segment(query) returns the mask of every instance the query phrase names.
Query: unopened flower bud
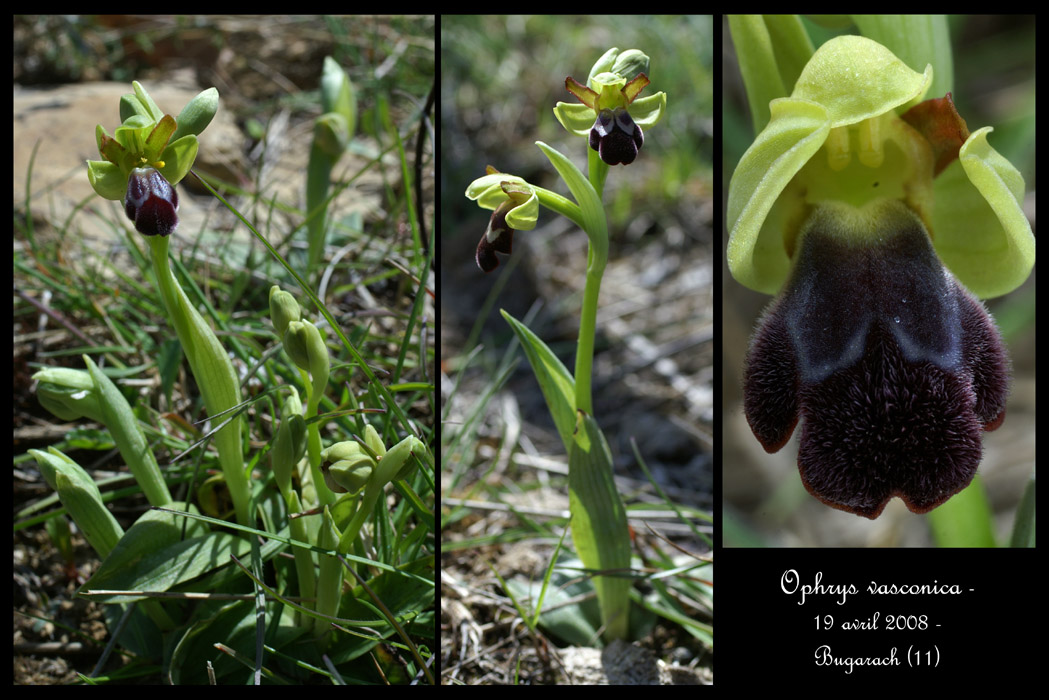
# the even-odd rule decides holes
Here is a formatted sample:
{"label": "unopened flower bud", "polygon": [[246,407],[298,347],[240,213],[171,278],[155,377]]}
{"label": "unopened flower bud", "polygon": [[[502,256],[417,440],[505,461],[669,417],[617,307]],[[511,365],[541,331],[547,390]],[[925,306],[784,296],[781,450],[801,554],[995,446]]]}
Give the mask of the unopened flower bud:
{"label": "unopened flower bud", "polygon": [[282,290],[277,285],[273,285],[270,290],[269,301],[271,319],[278,336],[283,337],[290,322],[301,320],[301,310],[294,296],[289,292]]}
{"label": "unopened flower bud", "polygon": [[636,49],[630,49],[619,54],[616,58],[610,72],[614,73],[628,82],[634,79],[638,74],[643,73],[648,74],[650,61],[649,57],[641,51]]}
{"label": "unopened flower bud", "polygon": [[358,443],[353,441],[345,441],[332,445],[321,452],[322,468],[326,485],[335,493],[347,493],[355,494],[361,491],[366,485],[372,474],[375,462],[368,454],[363,451]]}
{"label": "unopened flower bud", "polygon": [[308,321],[294,321],[289,323],[283,339],[285,349],[295,364],[315,377],[322,377],[326,379],[330,368],[328,354],[322,335],[315,325]]}

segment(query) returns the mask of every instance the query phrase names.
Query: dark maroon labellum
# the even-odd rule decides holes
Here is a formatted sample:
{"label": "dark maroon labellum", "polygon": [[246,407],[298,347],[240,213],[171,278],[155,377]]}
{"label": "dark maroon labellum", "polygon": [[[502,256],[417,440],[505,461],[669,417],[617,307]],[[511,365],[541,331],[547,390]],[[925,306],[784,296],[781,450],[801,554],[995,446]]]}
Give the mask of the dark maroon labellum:
{"label": "dark maroon labellum", "polygon": [[477,246],[475,259],[479,267],[486,273],[490,272],[498,267],[499,261],[496,253],[511,254],[514,230],[509,227],[506,222],[506,215],[515,205],[513,201],[508,200],[500,205],[492,214],[488,228]]}
{"label": "dark maroon labellum", "polygon": [[608,109],[601,110],[590,132],[589,144],[592,149],[598,152],[605,163],[611,165],[633,163],[644,141],[642,129],[636,124],[625,108],[618,108],[614,110]]}
{"label": "dark maroon labellum", "polygon": [[178,225],[178,196],[174,187],[154,167],[134,168],[129,177],[127,192],[125,198],[125,213],[135,224],[136,230],[145,235],[170,235]]}
{"label": "dark maroon labellum", "polygon": [[811,494],[830,506],[874,519],[892,497],[901,497],[912,512],[923,513],[939,505],[970,484],[982,456],[982,431],[996,429],[1003,421],[1008,387],[1008,360],[997,330],[982,304],[958,283],[936,256],[925,228],[916,216],[895,211],[883,220],[885,232],[856,243],[841,236],[841,221],[817,211],[801,237],[790,281],[763,316],[748,353],[744,383],[745,412],[754,434],[768,452],[778,451],[790,437],[799,418],[804,418],[798,460],[802,481]]}

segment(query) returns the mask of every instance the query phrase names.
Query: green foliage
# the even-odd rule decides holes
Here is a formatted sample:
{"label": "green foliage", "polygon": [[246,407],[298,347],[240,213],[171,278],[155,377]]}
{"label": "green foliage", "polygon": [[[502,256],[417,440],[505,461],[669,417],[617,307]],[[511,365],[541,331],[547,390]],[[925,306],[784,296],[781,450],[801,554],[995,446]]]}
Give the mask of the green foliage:
{"label": "green foliage", "polygon": [[[255,240],[251,247],[221,221],[181,228],[173,239],[190,242],[184,247],[155,236],[147,245],[129,226],[123,210],[94,197],[69,220],[54,222],[57,236],[35,237],[26,210],[15,216],[21,245],[14,264],[17,286],[38,297],[46,292],[59,315],[97,335],[67,342],[73,359],[89,352],[90,384],[49,386],[45,405],[67,420],[105,414],[98,402],[126,407],[122,414],[138,431],[136,449],[159,458],[162,486],[192,501],[204,492],[217,504],[231,496],[237,507],[236,523],[203,516],[195,503],[169,502],[170,511],[134,512],[145,489],[86,473],[74,492],[61,474],[54,485],[85,518],[81,531],[94,533],[113,520],[97,551],[107,556],[79,593],[105,606],[110,631],[127,624],[117,646],[141,656],[153,682],[204,683],[209,663],[221,682],[244,683],[257,671],[263,683],[382,682],[373,653],[388,680],[434,682],[428,659],[433,648],[434,575],[433,340],[424,327],[431,261],[417,239],[391,236],[400,226],[417,227],[419,213],[405,202],[411,182],[386,190],[382,206],[390,217],[347,229],[339,205],[329,207],[341,245],[352,241],[354,257],[326,261],[331,276],[322,288],[306,282],[300,266],[287,263],[288,238],[272,217],[275,209],[305,220],[299,201],[266,200],[260,184],[243,191],[213,180],[206,197],[230,210]],[[339,551],[339,531],[318,544],[320,513],[312,513],[320,488],[307,463],[331,444],[376,434],[391,446],[408,439],[414,450],[396,465],[398,497],[380,489],[355,538]],[[206,89],[179,114],[177,131],[137,83],[134,94],[121,101],[121,141],[102,132],[96,144],[122,159],[115,146],[140,148],[143,155],[167,154],[160,142],[196,137],[216,112],[218,92]],[[302,317],[284,321],[308,329],[300,348],[308,366],[305,375],[284,352],[268,317],[270,288],[274,282],[298,299]],[[77,457],[111,450],[116,434],[79,425],[54,443]],[[374,293],[391,315],[388,324],[351,316],[340,302],[371,286],[394,291]],[[366,171],[386,170],[383,159],[396,145],[372,142],[335,187],[342,188]],[[62,515],[53,495],[18,512],[16,530]],[[84,218],[103,224],[125,245],[102,248],[76,235]],[[315,610],[317,565],[329,572],[324,619]],[[418,115],[405,110],[394,115],[397,130],[408,133],[419,126]],[[331,665],[322,660],[314,625],[322,631]],[[267,455],[284,460],[280,487]],[[357,52],[339,54],[347,65],[365,66]],[[382,175],[394,181],[413,170],[402,165]],[[419,63],[414,54],[390,78]],[[126,533],[112,515],[122,513],[129,519]],[[15,312],[25,319],[35,312],[26,304]],[[282,399],[306,390],[307,402]],[[369,89],[387,90],[385,83],[368,80]],[[411,77],[402,86],[430,85]],[[62,362],[61,355],[45,358],[49,366]],[[110,465],[118,474],[129,458]],[[404,269],[383,265],[388,256]],[[97,192],[117,200],[122,192]],[[34,450],[44,461],[58,457]],[[347,107],[345,90],[336,107]]]}

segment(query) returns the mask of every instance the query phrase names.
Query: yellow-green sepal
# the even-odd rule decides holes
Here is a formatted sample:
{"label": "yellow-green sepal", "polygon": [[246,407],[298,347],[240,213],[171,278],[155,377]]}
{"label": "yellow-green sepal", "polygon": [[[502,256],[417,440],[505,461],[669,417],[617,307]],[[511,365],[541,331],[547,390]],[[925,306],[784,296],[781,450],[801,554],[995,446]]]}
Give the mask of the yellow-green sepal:
{"label": "yellow-green sepal", "polygon": [[1022,207],[1026,183],[1019,171],[986,141],[993,128],[985,127],[972,133],[961,148],[958,161],[947,167],[934,183],[936,206],[933,216],[933,239],[937,253],[948,267],[968,289],[981,298],[996,297],[1012,291],[1027,279],[1035,263],[1035,237]]}

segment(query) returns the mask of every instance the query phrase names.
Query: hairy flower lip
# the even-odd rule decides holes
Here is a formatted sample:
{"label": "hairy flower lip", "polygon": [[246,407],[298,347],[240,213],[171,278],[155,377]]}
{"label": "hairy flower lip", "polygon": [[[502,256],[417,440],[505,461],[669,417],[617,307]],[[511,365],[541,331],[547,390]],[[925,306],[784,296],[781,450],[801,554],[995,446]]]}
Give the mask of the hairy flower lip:
{"label": "hairy flower lip", "polygon": [[643,131],[633,120],[626,109],[618,108],[614,110],[601,110],[590,132],[589,141],[590,148],[599,153],[603,161],[609,165],[629,164],[634,161],[644,142]]}
{"label": "hairy flower lip", "polygon": [[[510,254],[512,250],[513,235],[516,230],[527,230],[535,227],[538,214],[538,198],[534,189],[523,181],[512,176],[504,176],[489,165],[489,175],[476,181],[468,191],[466,196],[479,199],[479,204],[495,209],[477,247],[475,258],[477,265],[486,273],[493,271],[500,264],[496,253]],[[494,175],[497,179],[482,190],[480,183],[489,181]],[[471,197],[471,191],[477,196]]]}
{"label": "hairy flower lip", "polygon": [[[914,513],[927,512],[970,484],[981,459],[981,432],[997,428],[1003,421],[1008,384],[1008,360],[998,332],[983,306],[942,265],[919,218],[897,202],[887,202],[860,215],[843,214],[844,206],[815,212],[801,237],[791,278],[764,315],[747,354],[743,404],[750,427],[767,452],[776,452],[788,441],[799,419],[804,418],[797,464],[806,490],[827,505],[872,519],[877,517],[890,499],[899,496]],[[871,230],[858,238],[842,235],[841,229],[865,223]]]}
{"label": "hairy flower lip", "polygon": [[506,222],[507,215],[516,205],[512,199],[504,202],[492,213],[489,224],[477,247],[475,258],[477,264],[486,274],[498,268],[499,260],[496,253],[511,254],[514,230]]}
{"label": "hairy flower lip", "polygon": [[163,176],[159,171],[151,167],[133,168],[128,181],[127,192],[125,196],[125,214],[134,222],[136,230],[145,235],[169,235],[177,228],[178,222],[177,212],[179,207],[177,191]]}

